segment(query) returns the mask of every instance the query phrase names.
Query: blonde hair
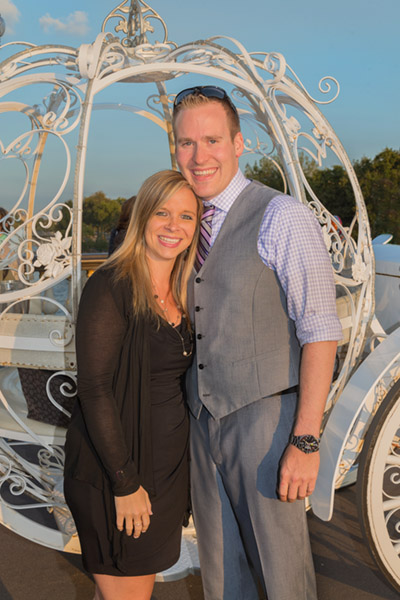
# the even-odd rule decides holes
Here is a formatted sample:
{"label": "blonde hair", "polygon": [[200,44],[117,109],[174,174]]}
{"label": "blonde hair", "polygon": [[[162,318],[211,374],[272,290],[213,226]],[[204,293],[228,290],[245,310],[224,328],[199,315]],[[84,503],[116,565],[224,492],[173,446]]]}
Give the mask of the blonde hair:
{"label": "blonde hair", "polygon": [[241,131],[239,116],[232,107],[227,99],[212,97],[207,97],[199,93],[194,93],[184,97],[178,105],[174,107],[172,122],[173,130],[176,139],[176,133],[175,126],[177,117],[182,110],[196,108],[213,103],[220,104],[224,109],[228,120],[228,124],[232,140],[234,140],[235,136]]}
{"label": "blonde hair", "polygon": [[[146,256],[145,231],[149,220],[160,207],[182,188],[192,189],[189,183],[178,171],[165,170],[156,173],[144,181],[137,195],[132,211],[125,238],[121,245],[104,264],[105,267],[115,267],[115,279],[129,278],[132,285],[133,299],[133,311],[136,316],[154,316],[159,323],[159,309],[154,296],[153,286]],[[196,229],[193,239],[188,249],[177,256],[170,277],[171,291],[176,303],[181,307],[190,328],[190,322],[187,306],[187,284],[194,264],[199,234],[199,226],[203,208],[201,200],[195,196],[197,202]]]}

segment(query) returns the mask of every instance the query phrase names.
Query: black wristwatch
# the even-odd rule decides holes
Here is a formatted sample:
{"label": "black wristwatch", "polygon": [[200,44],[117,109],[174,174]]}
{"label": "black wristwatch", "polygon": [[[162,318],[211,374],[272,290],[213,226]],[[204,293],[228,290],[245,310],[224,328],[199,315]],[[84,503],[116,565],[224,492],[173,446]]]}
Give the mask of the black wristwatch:
{"label": "black wristwatch", "polygon": [[291,434],[289,439],[289,443],[293,445],[303,452],[307,454],[319,451],[320,440],[321,439],[309,434],[307,435],[298,435],[298,436]]}

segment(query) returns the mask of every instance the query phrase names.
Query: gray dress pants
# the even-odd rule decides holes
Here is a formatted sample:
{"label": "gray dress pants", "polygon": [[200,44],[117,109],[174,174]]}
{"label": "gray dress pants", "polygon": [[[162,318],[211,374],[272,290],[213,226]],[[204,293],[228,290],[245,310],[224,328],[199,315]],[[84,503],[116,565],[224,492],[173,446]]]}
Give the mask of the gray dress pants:
{"label": "gray dress pants", "polygon": [[292,429],[297,400],[296,393],[259,400],[221,419],[214,419],[203,407],[199,419],[191,418],[191,478],[193,511],[198,540],[198,545],[205,600],[257,600],[259,596],[257,585],[262,587],[269,600],[317,600],[316,586],[304,502],[284,503],[277,499],[279,463]]}

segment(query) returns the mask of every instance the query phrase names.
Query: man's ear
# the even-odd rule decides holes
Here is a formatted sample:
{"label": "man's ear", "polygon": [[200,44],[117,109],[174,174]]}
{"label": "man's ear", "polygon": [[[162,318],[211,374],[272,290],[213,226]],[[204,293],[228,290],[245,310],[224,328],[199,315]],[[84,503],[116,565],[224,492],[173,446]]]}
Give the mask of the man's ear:
{"label": "man's ear", "polygon": [[234,145],[236,157],[239,158],[243,152],[244,148],[244,143],[243,136],[241,132],[239,132],[235,135],[234,140]]}

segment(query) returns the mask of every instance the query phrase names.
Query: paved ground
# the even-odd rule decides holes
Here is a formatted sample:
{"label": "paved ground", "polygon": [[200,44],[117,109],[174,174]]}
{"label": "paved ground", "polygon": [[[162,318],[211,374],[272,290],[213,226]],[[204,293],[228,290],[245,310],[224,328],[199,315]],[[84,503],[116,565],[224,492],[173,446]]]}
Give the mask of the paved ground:
{"label": "paved ground", "polygon": [[[312,544],[318,582],[319,600],[399,600],[400,594],[396,592],[384,581],[375,567],[363,542],[358,524],[355,506],[355,488],[351,487],[337,493],[334,516],[331,522],[325,523],[310,515],[309,520]],[[93,600],[93,582],[81,569],[79,556],[61,553],[41,547],[18,536],[3,527],[0,527],[0,600]],[[195,575],[176,582],[156,584],[152,600],[203,600],[203,596],[200,576]]]}

